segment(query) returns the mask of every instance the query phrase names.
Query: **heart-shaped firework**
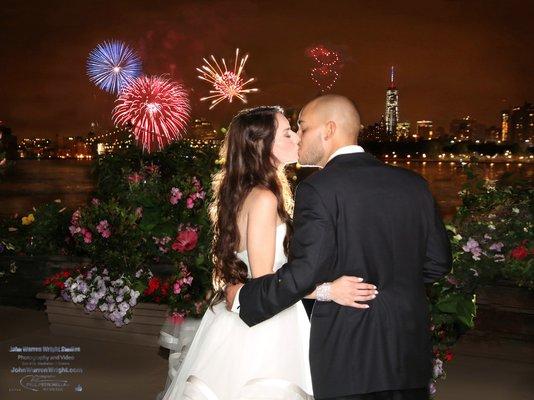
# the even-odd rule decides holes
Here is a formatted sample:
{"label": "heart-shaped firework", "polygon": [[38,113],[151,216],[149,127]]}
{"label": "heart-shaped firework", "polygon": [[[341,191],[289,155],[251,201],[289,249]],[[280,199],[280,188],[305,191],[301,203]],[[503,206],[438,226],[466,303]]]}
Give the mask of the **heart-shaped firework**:
{"label": "heart-shaped firework", "polygon": [[316,65],[310,69],[310,76],[315,85],[318,86],[322,93],[330,90],[336,82],[339,76],[338,70],[341,64],[341,58],[339,53],[333,50],[329,49],[322,45],[318,45],[308,50],[307,55],[313,60]]}

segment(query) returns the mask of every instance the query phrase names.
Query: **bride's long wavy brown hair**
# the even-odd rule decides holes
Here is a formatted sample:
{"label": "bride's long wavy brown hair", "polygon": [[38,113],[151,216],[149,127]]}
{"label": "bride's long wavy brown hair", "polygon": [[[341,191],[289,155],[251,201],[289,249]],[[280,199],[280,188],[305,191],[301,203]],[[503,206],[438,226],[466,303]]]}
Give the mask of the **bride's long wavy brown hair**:
{"label": "bride's long wavy brown hair", "polygon": [[265,106],[242,110],[233,118],[221,149],[220,157],[223,163],[222,169],[213,177],[213,200],[210,206],[210,217],[212,221],[214,237],[212,243],[213,263],[214,261],[213,277],[214,293],[211,300],[212,305],[221,302],[224,298],[224,285],[229,284],[244,283],[247,279],[247,266],[236,255],[240,241],[240,237],[237,220],[244,201],[253,188],[257,187],[269,190],[276,195],[278,215],[287,226],[287,232],[284,242],[284,250],[287,256],[288,245],[293,231],[291,221],[293,210],[292,195],[283,166],[275,167],[272,150],[277,128],[276,115],[285,111],[279,106]]}

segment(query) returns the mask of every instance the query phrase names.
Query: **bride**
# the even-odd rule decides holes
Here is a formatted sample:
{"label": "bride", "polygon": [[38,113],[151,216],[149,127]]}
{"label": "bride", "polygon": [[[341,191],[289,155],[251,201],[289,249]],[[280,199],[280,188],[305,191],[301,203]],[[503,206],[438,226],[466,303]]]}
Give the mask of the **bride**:
{"label": "bride", "polygon": [[[292,130],[280,107],[258,107],[241,111],[232,121],[220,154],[224,159],[224,167],[214,178],[214,199],[210,210],[214,231],[213,247],[215,295],[202,320],[183,362],[163,396],[163,400],[250,400],[254,399],[309,400],[313,395],[308,353],[309,345],[310,323],[304,307],[301,301],[268,320],[250,328],[235,313],[227,311],[224,302],[224,285],[237,283],[274,272],[287,261],[288,245],[292,235],[291,216],[293,206],[289,186],[284,173],[284,165],[297,162],[299,138]],[[346,277],[341,277],[331,284],[331,299],[340,303],[352,296],[345,281]],[[306,297],[315,299],[315,292]]]}

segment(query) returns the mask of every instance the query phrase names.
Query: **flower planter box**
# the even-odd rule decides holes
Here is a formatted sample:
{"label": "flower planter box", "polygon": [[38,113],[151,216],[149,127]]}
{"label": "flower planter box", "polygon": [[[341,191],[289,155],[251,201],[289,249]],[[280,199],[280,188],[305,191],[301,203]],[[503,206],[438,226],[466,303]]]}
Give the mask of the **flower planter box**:
{"label": "flower planter box", "polygon": [[477,291],[477,314],[474,334],[488,334],[506,338],[530,341],[534,341],[534,294],[531,290],[514,286],[510,283],[506,282],[500,282],[493,285],[481,286]]}
{"label": "flower planter box", "polygon": [[87,314],[81,305],[59,299],[55,299],[53,294],[47,293],[38,293],[36,297],[45,300],[46,311],[52,334],[94,339],[99,340],[134,344],[153,347],[159,347],[158,341],[159,333],[167,316],[168,306],[159,304],[139,302],[132,310],[132,318],[129,324],[117,328],[114,323],[104,318],[102,313],[97,310]]}
{"label": "flower planter box", "polygon": [[[74,269],[84,265],[86,266],[91,264],[91,260],[87,258],[70,256],[36,256],[14,255],[6,256],[2,255],[0,258],[0,266],[8,266],[13,262],[16,266],[16,272],[12,274],[8,273],[4,280],[0,280],[0,304],[19,307],[42,308],[42,300],[36,297],[36,294],[43,290],[43,280],[47,277],[52,275],[62,269]],[[169,275],[175,271],[176,267],[169,264],[157,264],[155,263],[150,266],[151,271],[157,275],[164,276]],[[10,280],[4,282],[6,277]]]}

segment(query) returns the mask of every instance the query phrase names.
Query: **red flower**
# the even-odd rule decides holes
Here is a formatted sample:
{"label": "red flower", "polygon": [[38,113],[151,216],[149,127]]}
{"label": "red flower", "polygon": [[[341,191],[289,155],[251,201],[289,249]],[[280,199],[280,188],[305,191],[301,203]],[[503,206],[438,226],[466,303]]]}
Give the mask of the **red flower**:
{"label": "red flower", "polygon": [[145,289],[144,294],[145,295],[150,295],[154,293],[160,286],[160,282],[159,278],[155,277],[153,277],[149,279],[147,288]]}
{"label": "red flower", "polygon": [[168,295],[169,287],[170,286],[169,281],[165,281],[161,286],[161,289],[160,289],[162,296],[166,297]]}
{"label": "red flower", "polygon": [[184,322],[185,318],[185,313],[182,313],[174,312],[170,317],[171,322],[174,324],[178,324],[178,325]]}
{"label": "red flower", "polygon": [[57,272],[57,273],[49,277],[45,278],[43,283],[45,287],[46,286],[52,285],[58,288],[59,289],[64,289],[65,285],[64,284],[64,280],[71,276],[71,272],[66,270],[63,271]]}
{"label": "red flower", "polygon": [[445,353],[443,358],[444,358],[445,361],[448,362],[452,361],[454,357],[453,353],[448,348]]}
{"label": "red flower", "polygon": [[511,257],[517,260],[521,260],[525,259],[528,255],[529,254],[529,250],[522,244],[513,249],[511,253]]}
{"label": "red flower", "polygon": [[196,246],[198,242],[198,234],[196,230],[192,228],[187,228],[179,232],[175,240],[172,244],[172,249],[181,253],[193,250]]}

